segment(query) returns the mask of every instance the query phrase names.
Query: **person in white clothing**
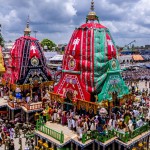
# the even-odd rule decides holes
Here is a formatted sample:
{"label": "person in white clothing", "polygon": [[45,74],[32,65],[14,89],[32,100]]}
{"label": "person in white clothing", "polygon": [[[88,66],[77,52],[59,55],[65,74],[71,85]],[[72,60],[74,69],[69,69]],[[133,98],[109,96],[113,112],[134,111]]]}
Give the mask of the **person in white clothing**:
{"label": "person in white clothing", "polygon": [[93,121],[90,127],[91,132],[92,131],[96,130],[96,126],[94,122]]}
{"label": "person in white clothing", "polygon": [[116,120],[114,118],[112,121],[112,126],[115,130],[116,124]]}
{"label": "person in white clothing", "polygon": [[45,99],[50,100],[50,95],[48,90],[46,90],[46,94],[44,96]]}
{"label": "person in white clothing", "polygon": [[134,117],[138,117],[139,113],[139,111],[137,110],[133,110],[134,116]]}
{"label": "person in white clothing", "polygon": [[128,123],[128,127],[131,132],[133,132],[134,128],[132,120],[130,119]]}
{"label": "person in white clothing", "polygon": [[82,139],[83,131],[82,127],[80,125],[78,129],[79,135],[78,139],[79,138],[80,141]]}
{"label": "person in white clothing", "polygon": [[85,134],[88,130],[88,124],[86,120],[83,125],[84,132]]}
{"label": "person in white clothing", "polygon": [[38,102],[38,95],[37,93],[34,97],[34,102]]}
{"label": "person in white clothing", "polygon": [[137,124],[137,127],[140,127],[144,125],[144,122],[142,118],[139,120],[138,120],[136,124]]}
{"label": "person in white clothing", "polygon": [[30,101],[30,94],[28,93],[26,97],[26,102],[29,103]]}
{"label": "person in white clothing", "polygon": [[70,117],[67,119],[68,124],[68,128],[71,129],[72,121]]}
{"label": "person in white clothing", "polygon": [[54,109],[53,119],[55,123],[57,119],[57,109]]}
{"label": "person in white clothing", "polygon": [[108,123],[108,129],[111,130],[113,129],[112,123],[113,125],[113,120],[111,118]]}
{"label": "person in white clothing", "polygon": [[76,131],[76,122],[75,118],[72,118],[71,122],[72,120],[72,125],[73,131]]}
{"label": "person in white clothing", "polygon": [[10,135],[10,139],[13,139],[14,138],[14,134],[15,132],[13,128],[10,128],[9,131]]}

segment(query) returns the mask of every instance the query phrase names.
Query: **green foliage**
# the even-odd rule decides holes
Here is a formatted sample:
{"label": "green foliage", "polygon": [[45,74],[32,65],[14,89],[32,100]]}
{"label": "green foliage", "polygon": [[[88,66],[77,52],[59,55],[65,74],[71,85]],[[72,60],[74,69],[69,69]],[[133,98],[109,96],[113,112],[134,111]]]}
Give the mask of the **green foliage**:
{"label": "green foliage", "polygon": [[0,32],[0,44],[3,48],[4,45],[4,41],[2,36]]}
{"label": "green foliage", "polygon": [[53,47],[56,47],[56,44],[52,41],[48,39],[44,39],[41,41],[41,45],[43,48],[43,50],[45,46],[47,46],[47,50],[52,50]]}

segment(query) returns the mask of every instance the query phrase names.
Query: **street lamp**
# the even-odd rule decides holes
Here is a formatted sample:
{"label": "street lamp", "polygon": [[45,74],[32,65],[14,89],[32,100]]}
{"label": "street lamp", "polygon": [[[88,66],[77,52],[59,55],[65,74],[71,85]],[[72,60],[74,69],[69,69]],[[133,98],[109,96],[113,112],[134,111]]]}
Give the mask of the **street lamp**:
{"label": "street lamp", "polygon": [[36,35],[38,31],[35,30],[33,31],[35,35],[35,39],[36,37]]}

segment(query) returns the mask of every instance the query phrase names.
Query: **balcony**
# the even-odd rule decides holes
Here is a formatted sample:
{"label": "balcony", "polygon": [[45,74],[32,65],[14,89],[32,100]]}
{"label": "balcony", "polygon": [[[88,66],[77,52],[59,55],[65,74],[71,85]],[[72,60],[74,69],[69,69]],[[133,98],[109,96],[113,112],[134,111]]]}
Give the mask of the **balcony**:
{"label": "balcony", "polygon": [[22,101],[11,101],[9,100],[7,101],[8,105],[9,106],[13,108],[19,108],[24,105],[24,102]]}
{"label": "balcony", "polygon": [[42,102],[38,102],[36,103],[29,103],[31,104],[27,103],[23,103],[25,104],[23,106],[28,110],[36,110],[44,108],[42,106]]}

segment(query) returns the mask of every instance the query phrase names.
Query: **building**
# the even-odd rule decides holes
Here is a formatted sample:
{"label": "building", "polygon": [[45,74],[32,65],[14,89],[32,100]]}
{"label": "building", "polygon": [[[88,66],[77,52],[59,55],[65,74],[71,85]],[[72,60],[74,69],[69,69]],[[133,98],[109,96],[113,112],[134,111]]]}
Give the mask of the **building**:
{"label": "building", "polygon": [[63,55],[55,55],[55,56],[49,59],[49,61],[48,66],[52,69],[57,69],[58,67],[62,67]]}
{"label": "building", "polygon": [[46,59],[47,66],[50,62],[51,61],[48,61],[59,53],[56,52],[43,52]]}

